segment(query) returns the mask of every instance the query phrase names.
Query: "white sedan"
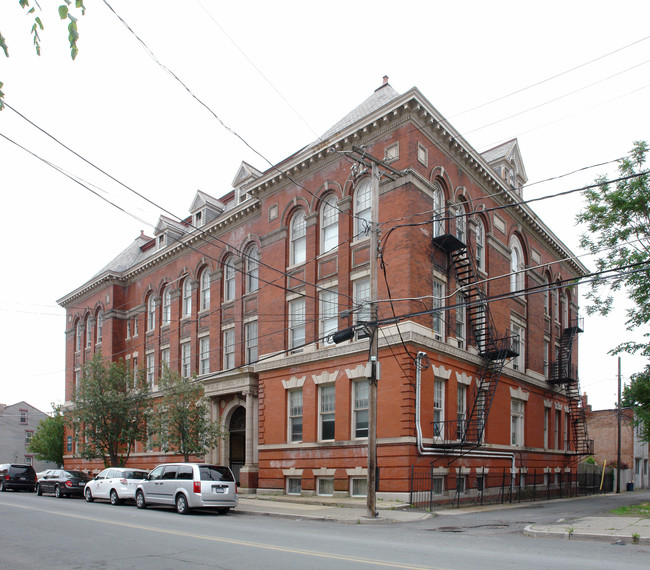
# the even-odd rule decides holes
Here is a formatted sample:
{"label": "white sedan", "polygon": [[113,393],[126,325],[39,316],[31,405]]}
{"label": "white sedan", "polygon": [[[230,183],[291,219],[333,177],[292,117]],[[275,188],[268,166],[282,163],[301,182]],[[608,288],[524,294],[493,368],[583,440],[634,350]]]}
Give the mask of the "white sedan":
{"label": "white sedan", "polygon": [[105,499],[110,500],[111,504],[116,505],[127,499],[134,500],[136,488],[148,474],[148,471],[138,469],[113,467],[105,469],[85,485],[84,496],[87,502],[91,502],[97,499]]}

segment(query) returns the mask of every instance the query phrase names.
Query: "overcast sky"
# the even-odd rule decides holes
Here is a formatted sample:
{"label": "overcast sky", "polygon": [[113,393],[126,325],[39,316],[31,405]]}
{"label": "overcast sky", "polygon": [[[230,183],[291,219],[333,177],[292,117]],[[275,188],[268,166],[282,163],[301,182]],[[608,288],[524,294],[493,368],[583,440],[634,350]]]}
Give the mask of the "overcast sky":
{"label": "overcast sky", "polygon": [[[647,0],[514,2],[362,1],[294,2],[191,0],[110,0],[110,5],[148,48],[149,53],[102,0],[86,0],[87,14],[79,19],[79,56],[71,62],[66,27],[55,14],[60,1],[42,0],[42,56],[35,56],[30,31],[32,20],[15,0],[0,2],[0,30],[8,43],[10,57],[0,59],[0,76],[7,103],[39,128],[7,108],[0,113],[0,134],[23,146],[23,150],[0,136],[0,205],[3,216],[0,349],[2,356],[0,402],[10,404],[24,400],[45,411],[64,398],[64,312],[55,301],[85,282],[143,231],[151,236],[162,208],[184,217],[198,188],[218,198],[227,192],[242,159],[263,170],[314,140],[380,86],[384,75],[399,93],[416,86],[479,152],[517,136],[530,184],[625,156],[636,139],[650,140],[650,4]],[[612,408],[616,400],[617,360],[606,352],[622,340],[640,338],[642,332],[626,332],[623,298],[609,317],[587,317],[580,343],[580,386],[596,409]],[[580,255],[575,217],[583,204],[578,194],[535,203],[532,207],[563,242]],[[610,164],[524,189],[525,199],[583,186],[601,174],[615,176],[617,166]],[[77,151],[83,157],[156,204],[147,203],[58,145],[38,128]],[[623,356],[624,378],[643,367],[641,359]],[[34,153],[90,186],[95,194],[27,152]],[[155,59],[184,82],[181,86]],[[589,257],[579,258],[591,268]]]}

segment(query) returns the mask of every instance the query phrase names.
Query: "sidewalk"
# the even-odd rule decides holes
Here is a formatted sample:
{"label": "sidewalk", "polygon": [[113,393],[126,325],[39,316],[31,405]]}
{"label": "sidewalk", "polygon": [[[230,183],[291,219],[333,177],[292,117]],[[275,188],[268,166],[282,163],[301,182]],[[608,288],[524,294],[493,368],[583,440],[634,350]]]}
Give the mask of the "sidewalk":
{"label": "sidewalk", "polygon": [[650,545],[650,520],[636,517],[610,516],[602,516],[600,517],[587,517],[562,524],[540,525],[532,524],[525,527],[524,534],[531,537],[577,539],[583,539],[603,541],[620,544],[637,544]]}
{"label": "sidewalk", "polygon": [[299,520],[311,520],[336,522],[346,524],[389,524],[420,521],[431,518],[433,514],[412,508],[408,505],[400,502],[378,500],[376,505],[378,516],[374,518],[367,517],[367,507],[365,498],[344,498],[340,499],[323,497],[252,496],[239,495],[239,505],[232,514],[251,514]]}
{"label": "sidewalk", "polygon": [[[250,514],[298,520],[309,520],[337,522],[343,524],[391,524],[424,521],[435,516],[458,515],[481,511],[489,511],[524,507],[524,504],[475,506],[429,513],[401,502],[377,500],[378,517],[374,518],[367,517],[366,499],[362,498],[300,497],[276,496],[253,496],[239,495],[239,506],[231,513],[245,515]],[[650,545],[650,520],[637,517],[611,516],[588,517],[550,525],[529,524],[524,528],[524,535],[537,538],[555,538],[608,541],[613,543]]]}

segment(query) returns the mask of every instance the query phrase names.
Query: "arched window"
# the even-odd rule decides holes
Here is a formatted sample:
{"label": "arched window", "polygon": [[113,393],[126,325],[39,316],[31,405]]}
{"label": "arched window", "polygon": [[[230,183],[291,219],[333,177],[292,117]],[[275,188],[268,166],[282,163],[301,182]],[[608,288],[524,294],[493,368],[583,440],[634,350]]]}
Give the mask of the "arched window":
{"label": "arched window", "polygon": [[229,301],[235,299],[235,273],[234,258],[233,256],[229,256],[224,263],[224,286],[223,293],[224,301]]}
{"label": "arched window", "polygon": [[467,235],[466,226],[466,209],[464,203],[458,203],[455,207],[455,214],[456,236],[458,240],[464,244],[466,244]]}
{"label": "arched window", "polygon": [[90,318],[90,315],[87,315],[85,321],[84,326],[85,324],[85,330],[86,342],[85,344],[86,348],[90,348],[92,343],[92,330]]}
{"label": "arched window", "polygon": [[75,329],[75,352],[77,352],[81,349],[82,339],[81,335],[82,333],[82,328],[81,321],[79,318],[76,322]]}
{"label": "arched window", "polygon": [[439,184],[435,183],[433,191],[433,205],[432,203],[433,211],[432,215],[433,223],[433,236],[434,238],[444,234],[444,196],[443,191]]}
{"label": "arched window", "polygon": [[562,297],[562,328],[569,328],[569,310],[570,298],[567,290]]}
{"label": "arched window", "polygon": [[150,331],[154,330],[156,325],[156,304],[155,299],[153,293],[149,295],[147,303],[147,330]]}
{"label": "arched window", "polygon": [[259,286],[259,251],[256,245],[251,245],[246,252],[245,265],[246,263],[246,292],[251,293],[257,291]]}
{"label": "arched window", "polygon": [[544,313],[546,316],[550,316],[551,298],[552,293],[551,290],[551,279],[550,274],[546,273],[544,278],[545,282],[544,301]]}
{"label": "arched window", "polygon": [[366,178],[360,182],[356,189],[354,203],[354,236],[358,239],[369,235],[371,216],[372,189],[370,179]]}
{"label": "arched window", "polygon": [[485,272],[486,271],[485,248],[485,227],[481,218],[479,216],[476,221],[476,225],[475,229],[476,235],[476,261],[478,269]]}
{"label": "arched window", "polygon": [[102,342],[103,334],[103,313],[100,309],[96,315],[96,343],[98,344]]}
{"label": "arched window", "polygon": [[295,265],[303,263],[306,261],[306,229],[305,212],[300,209],[293,217],[291,222],[290,241],[290,264]]}
{"label": "arched window", "polygon": [[189,275],[183,280],[182,295],[182,316],[187,317],[191,316],[192,310],[192,286],[191,281]]}
{"label": "arched window", "polygon": [[201,272],[199,280],[200,286],[200,311],[208,310],[210,306],[210,271],[208,267],[205,267]]}
{"label": "arched window", "polygon": [[511,240],[510,272],[510,290],[515,291],[523,289],[525,281],[525,276],[523,271],[525,266],[524,261],[523,249],[519,240],[516,236],[513,236]]}
{"label": "arched window", "polygon": [[162,325],[166,325],[170,324],[171,320],[171,288],[169,285],[164,288],[162,296]]}
{"label": "arched window", "polygon": [[335,249],[338,245],[338,208],[336,204],[336,196],[331,193],[323,202],[321,209],[321,254]]}

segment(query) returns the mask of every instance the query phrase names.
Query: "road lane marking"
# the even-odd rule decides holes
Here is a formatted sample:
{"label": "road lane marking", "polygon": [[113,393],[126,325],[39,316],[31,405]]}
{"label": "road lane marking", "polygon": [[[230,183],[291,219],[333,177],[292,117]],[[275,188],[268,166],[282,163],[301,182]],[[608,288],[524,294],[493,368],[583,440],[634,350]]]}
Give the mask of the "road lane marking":
{"label": "road lane marking", "polygon": [[411,570],[445,570],[439,567],[415,565],[403,563],[393,563],[379,560],[340,555],[310,550],[278,546],[250,541],[196,534],[175,530],[170,530],[126,522],[112,521],[89,516],[21,505],[9,504],[0,501],[0,505],[28,510],[77,519],[153,532],[202,540],[256,548],[328,559],[378,566]]}

